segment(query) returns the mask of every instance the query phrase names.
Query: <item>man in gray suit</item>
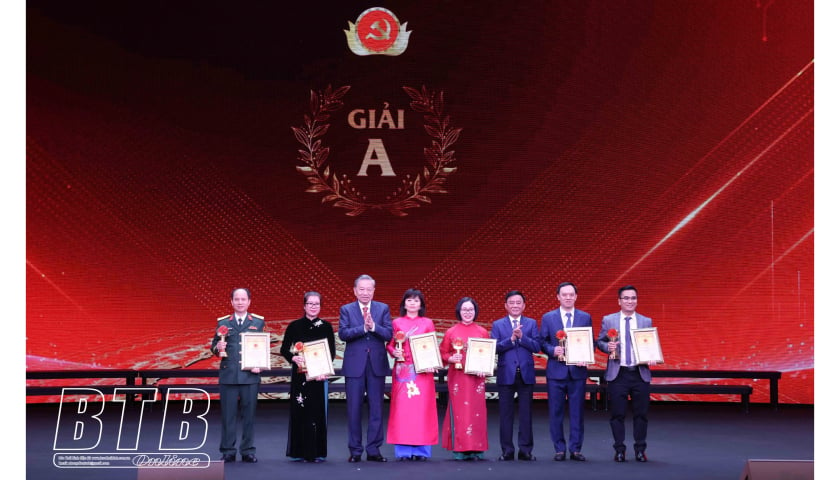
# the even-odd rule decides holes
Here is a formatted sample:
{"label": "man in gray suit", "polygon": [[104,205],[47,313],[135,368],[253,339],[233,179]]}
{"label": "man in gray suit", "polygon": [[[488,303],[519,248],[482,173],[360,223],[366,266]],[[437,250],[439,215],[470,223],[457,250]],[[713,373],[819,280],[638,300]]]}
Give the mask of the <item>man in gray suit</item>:
{"label": "man in gray suit", "polygon": [[[608,383],[608,393],[610,400],[610,425],[614,439],[615,462],[625,462],[625,416],[628,394],[633,410],[633,430],[635,459],[640,462],[646,462],[646,441],[648,420],[647,416],[650,400],[650,390],[651,374],[648,365],[637,363],[632,347],[630,332],[635,329],[652,327],[652,320],[636,312],[637,300],[637,290],[633,285],[627,285],[618,290],[618,303],[622,311],[604,316],[596,347],[606,353],[616,352],[616,358],[607,360],[606,379]],[[618,334],[616,339],[609,336],[610,329]]]}

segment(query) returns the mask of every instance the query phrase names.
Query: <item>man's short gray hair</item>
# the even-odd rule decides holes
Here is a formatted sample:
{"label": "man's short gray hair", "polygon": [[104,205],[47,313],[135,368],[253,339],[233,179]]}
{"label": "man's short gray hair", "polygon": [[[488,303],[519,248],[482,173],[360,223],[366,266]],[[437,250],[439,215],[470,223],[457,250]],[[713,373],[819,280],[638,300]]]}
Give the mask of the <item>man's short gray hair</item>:
{"label": "man's short gray hair", "polygon": [[359,282],[362,280],[370,280],[375,288],[375,280],[370,276],[366,274],[362,274],[364,275],[361,275],[356,279],[354,283],[354,287],[357,287]]}

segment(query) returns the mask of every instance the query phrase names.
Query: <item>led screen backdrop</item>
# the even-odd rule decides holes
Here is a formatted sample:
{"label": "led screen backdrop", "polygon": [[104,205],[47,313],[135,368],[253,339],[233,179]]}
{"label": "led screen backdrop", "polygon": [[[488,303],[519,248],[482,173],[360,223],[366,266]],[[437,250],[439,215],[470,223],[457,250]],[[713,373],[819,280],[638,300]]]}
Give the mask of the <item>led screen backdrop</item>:
{"label": "led screen backdrop", "polygon": [[[526,294],[526,315],[537,318],[557,305],[556,284],[570,279],[579,286],[578,307],[591,313],[597,330],[604,315],[617,311],[617,287],[631,283],[639,289],[639,312],[652,317],[662,336],[666,368],[782,370],[781,402],[813,404],[814,170],[813,129],[813,5],[810,1],[422,2],[27,2],[27,369],[148,368],[211,368],[217,364],[207,350],[217,317],[230,313],[229,291],[241,285],[253,289],[252,312],[265,316],[273,333],[282,335],[286,322],[302,316],[302,293],[316,289],[324,295],[322,315],[336,325],[339,305],[353,300],[352,281],[363,272],[377,279],[376,298],[396,308],[406,288],[421,288],[440,333],[453,323],[455,301],[467,295],[477,298],[485,325],[504,315],[504,292],[518,288]],[[766,382],[755,382],[754,401],[768,400]]]}

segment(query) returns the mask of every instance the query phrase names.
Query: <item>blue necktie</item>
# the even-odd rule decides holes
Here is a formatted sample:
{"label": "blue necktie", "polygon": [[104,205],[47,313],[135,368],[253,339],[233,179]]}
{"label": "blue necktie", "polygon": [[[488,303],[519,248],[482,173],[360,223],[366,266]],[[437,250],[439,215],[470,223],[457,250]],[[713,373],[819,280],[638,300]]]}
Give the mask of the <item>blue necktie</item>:
{"label": "blue necktie", "polygon": [[631,347],[632,343],[631,340],[630,325],[630,321],[632,317],[628,316],[625,319],[625,339],[623,348],[625,352],[625,362],[628,366],[632,365]]}
{"label": "blue necktie", "polygon": [[567,319],[565,328],[572,328],[572,326],[571,313],[566,313],[566,315]]}
{"label": "blue necktie", "polygon": [[[512,319],[513,323],[512,330],[515,330],[519,325],[519,320]],[[516,344],[516,341],[514,341],[514,344]],[[517,363],[518,365],[518,361],[517,359]]]}

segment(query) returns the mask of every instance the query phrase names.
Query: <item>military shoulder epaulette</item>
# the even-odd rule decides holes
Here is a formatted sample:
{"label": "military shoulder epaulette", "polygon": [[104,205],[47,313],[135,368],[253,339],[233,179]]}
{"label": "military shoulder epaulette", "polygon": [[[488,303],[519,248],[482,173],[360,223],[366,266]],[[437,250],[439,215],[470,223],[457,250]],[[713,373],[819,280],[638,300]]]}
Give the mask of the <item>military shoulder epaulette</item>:
{"label": "military shoulder epaulette", "polygon": [[224,315],[226,316],[220,317],[216,320],[218,321],[221,321],[229,319],[231,317],[230,313],[229,315]]}
{"label": "military shoulder epaulette", "polygon": [[251,313],[253,314],[250,315],[261,320],[265,319],[264,318],[263,316]]}

